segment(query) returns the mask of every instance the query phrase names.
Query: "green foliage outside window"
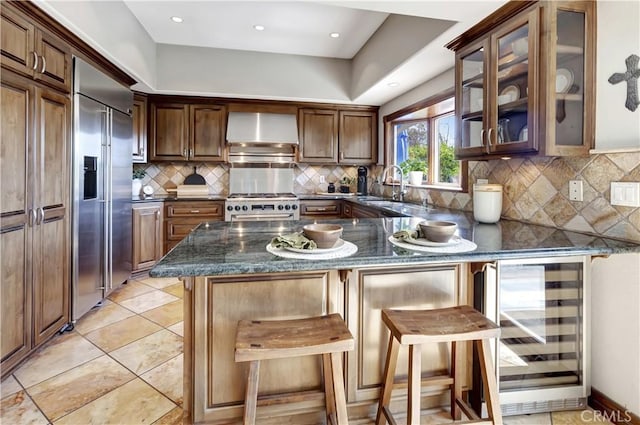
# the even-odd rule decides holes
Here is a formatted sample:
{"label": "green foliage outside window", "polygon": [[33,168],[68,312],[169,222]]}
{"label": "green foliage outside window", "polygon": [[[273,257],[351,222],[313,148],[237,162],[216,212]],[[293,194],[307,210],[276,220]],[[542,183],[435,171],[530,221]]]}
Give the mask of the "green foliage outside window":
{"label": "green foliage outside window", "polygon": [[459,175],[460,162],[455,159],[455,151],[453,146],[447,143],[448,137],[439,132],[438,134],[439,142],[439,168],[440,174],[439,181],[441,182],[452,183],[454,178]]}

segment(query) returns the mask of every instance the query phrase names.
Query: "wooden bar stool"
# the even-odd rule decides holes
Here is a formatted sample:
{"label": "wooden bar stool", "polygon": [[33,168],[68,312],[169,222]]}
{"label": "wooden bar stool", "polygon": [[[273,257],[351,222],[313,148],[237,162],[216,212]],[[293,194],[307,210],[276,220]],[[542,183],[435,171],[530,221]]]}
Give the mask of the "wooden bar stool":
{"label": "wooden bar stool", "polygon": [[[471,423],[487,423],[502,424],[502,420],[496,381],[489,344],[490,338],[499,338],[500,330],[498,326],[472,307],[466,306],[459,306],[448,308],[425,310],[401,310],[383,309],[381,318],[391,331],[383,378],[383,383],[376,420],[376,425],[382,425],[388,422],[395,425],[389,406],[400,344],[409,346],[408,397],[407,424],[420,424],[420,400],[422,384],[441,385],[449,385],[451,389],[451,413],[453,421],[460,419],[460,409],[471,419]],[[475,341],[478,350],[488,412],[489,421],[482,420],[462,398],[461,372],[459,368],[456,353],[456,343],[463,341]],[[451,364],[449,376],[437,376],[425,380],[421,380],[421,345],[427,343],[441,343],[451,341]]]}
{"label": "wooden bar stool", "polygon": [[263,360],[322,354],[327,420],[340,425],[348,424],[341,356],[343,352],[354,350],[354,340],[340,314],[331,314],[323,316],[292,320],[256,321],[239,321],[237,329],[235,355],[235,362],[251,362],[247,382],[244,413],[244,424],[255,424],[260,361]]}

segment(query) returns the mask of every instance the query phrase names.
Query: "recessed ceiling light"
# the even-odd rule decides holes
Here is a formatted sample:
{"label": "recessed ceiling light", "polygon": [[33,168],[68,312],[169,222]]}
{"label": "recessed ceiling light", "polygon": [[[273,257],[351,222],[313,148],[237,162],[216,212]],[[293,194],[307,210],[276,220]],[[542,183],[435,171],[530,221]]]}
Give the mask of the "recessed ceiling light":
{"label": "recessed ceiling light", "polygon": [[340,33],[336,32],[332,32],[331,34],[330,32],[330,37],[334,38],[338,38],[340,37]]}
{"label": "recessed ceiling light", "polygon": [[184,20],[180,17],[176,16],[173,16],[170,18],[173,22],[178,23],[182,23],[183,21]]}
{"label": "recessed ceiling light", "polygon": [[392,87],[396,87],[400,84],[397,82],[391,82],[387,84],[389,85],[387,86]]}
{"label": "recessed ceiling light", "polygon": [[253,28],[258,31],[262,31],[266,29],[265,28],[263,25],[254,25]]}

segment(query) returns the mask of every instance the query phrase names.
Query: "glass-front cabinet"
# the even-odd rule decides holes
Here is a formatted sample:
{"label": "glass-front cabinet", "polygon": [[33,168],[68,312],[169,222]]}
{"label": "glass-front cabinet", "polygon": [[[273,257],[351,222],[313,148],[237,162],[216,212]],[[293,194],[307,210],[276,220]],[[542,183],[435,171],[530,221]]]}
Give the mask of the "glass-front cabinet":
{"label": "glass-front cabinet", "polygon": [[[514,154],[574,155],[586,155],[592,144],[594,92],[593,87],[593,4],[589,2],[540,2],[527,6],[527,2],[511,2],[448,45],[456,51],[456,113],[458,128],[456,155],[461,159],[473,158],[502,157]],[[486,21],[497,23],[492,26],[482,24]]]}

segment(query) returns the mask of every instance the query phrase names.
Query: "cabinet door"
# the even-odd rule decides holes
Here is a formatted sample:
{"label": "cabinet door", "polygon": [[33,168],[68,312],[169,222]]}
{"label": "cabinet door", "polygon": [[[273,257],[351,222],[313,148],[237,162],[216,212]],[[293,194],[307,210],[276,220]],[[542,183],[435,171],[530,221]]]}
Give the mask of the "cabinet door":
{"label": "cabinet door", "polygon": [[147,162],[147,100],[145,96],[134,95],[132,119],[133,123],[133,163],[143,163]]}
{"label": "cabinet door", "polygon": [[338,112],[333,110],[301,109],[298,116],[300,145],[299,153],[301,162],[308,163],[338,163]]}
{"label": "cabinet door", "polygon": [[34,70],[37,66],[36,58],[34,48],[34,38],[35,28],[33,24],[22,15],[9,9],[3,4],[0,11],[1,15],[0,34],[1,60],[2,66],[9,68],[24,75],[33,76]]}
{"label": "cabinet door", "polygon": [[132,265],[133,271],[137,271],[151,268],[162,255],[163,246],[162,233],[162,204],[144,205],[137,205],[133,207],[132,214],[133,245],[132,250],[133,254]]}
{"label": "cabinet door", "polygon": [[222,161],[226,129],[226,108],[223,106],[211,105],[190,105],[190,145],[189,156],[191,160],[212,161]]}
{"label": "cabinet door", "polygon": [[490,103],[488,140],[490,153],[503,154],[526,152],[535,152],[537,148],[537,139],[538,116],[535,112],[538,104],[537,76],[538,58],[539,9],[535,9],[513,20],[491,35],[492,68],[489,74],[491,78],[488,98]]}
{"label": "cabinet door", "polygon": [[156,104],[152,103],[150,110],[151,117],[150,132],[150,140],[152,151],[151,156],[151,160],[167,160],[184,161],[188,160],[188,139],[189,135],[188,120],[188,105],[180,104]]}
{"label": "cabinet door", "polygon": [[70,256],[69,201],[69,179],[70,105],[70,98],[45,89],[36,89],[35,162],[36,166],[34,172],[36,177],[34,205],[38,212],[37,224],[34,229],[33,252],[34,300],[34,343],[39,344],[61,328],[69,319]]}
{"label": "cabinet door", "polygon": [[[10,78],[11,73],[3,72],[1,90],[1,102],[3,110],[0,116],[0,179],[2,186],[0,193],[0,248],[2,253],[0,257],[1,269],[0,292],[0,318],[1,334],[0,349],[2,370],[8,370],[26,356],[31,347],[31,307],[32,285],[30,264],[31,242],[31,225],[33,221],[30,208],[31,199],[30,179],[32,163],[29,162],[31,129],[31,112],[33,107],[32,90],[26,80],[19,77]],[[3,36],[5,22],[3,13]]]}
{"label": "cabinet door", "polygon": [[361,164],[365,165],[377,162],[377,124],[375,112],[352,111],[340,111],[339,115],[340,121],[339,162],[349,164],[357,165]]}
{"label": "cabinet door", "polygon": [[37,29],[35,36],[35,49],[39,56],[39,63],[34,75],[37,80],[39,80],[65,92],[70,92],[71,86],[71,54],[69,46],[63,41],[57,37],[41,29]]}

